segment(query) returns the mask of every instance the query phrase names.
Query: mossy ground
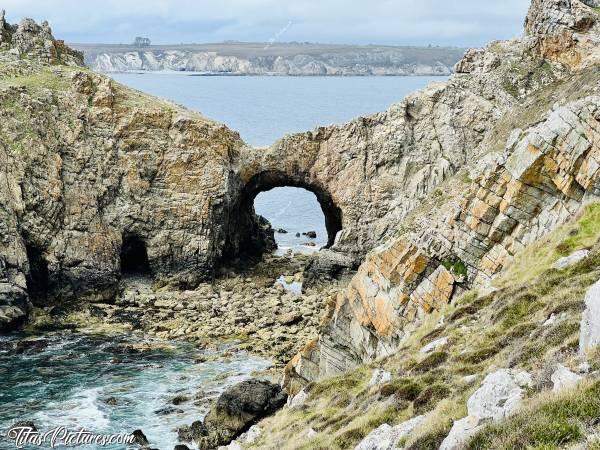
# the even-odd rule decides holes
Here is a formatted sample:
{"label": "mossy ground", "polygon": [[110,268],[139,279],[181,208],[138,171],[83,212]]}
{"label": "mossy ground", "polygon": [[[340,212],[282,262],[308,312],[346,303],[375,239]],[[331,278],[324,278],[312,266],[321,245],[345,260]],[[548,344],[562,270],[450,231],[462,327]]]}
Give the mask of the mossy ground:
{"label": "mossy ground", "polygon": [[[600,384],[591,384],[562,397],[549,396],[550,374],[558,361],[572,368],[578,361],[579,326],[586,289],[600,278],[600,204],[591,204],[575,219],[518,255],[510,269],[498,281],[497,290],[486,295],[471,290],[441,311],[428,315],[423,324],[394,355],[366,366],[362,366],[342,376],[326,379],[308,386],[309,400],[300,408],[281,411],[260,425],[265,431],[253,448],[269,449],[352,449],[367,434],[382,423],[396,424],[416,415],[429,412],[427,421],[402,443],[407,449],[436,449],[450,430],[453,421],[466,415],[466,401],[478,387],[486,374],[501,367],[530,370],[535,375],[535,387],[528,393],[527,408],[534,408],[536,416],[524,411],[506,423],[492,425],[480,433],[470,448],[561,448],[562,442],[581,442],[591,427],[598,426],[599,404],[597,398],[586,403],[578,400],[597,392]],[[550,265],[564,253],[559,243],[570,251],[591,247],[590,257],[564,270],[552,269]],[[379,366],[393,374],[391,381],[380,386],[367,386],[373,369]],[[434,353],[422,354],[421,347],[440,337],[447,337],[450,344]],[[526,438],[526,446],[515,444]],[[596,413],[596,426],[590,416]]]}

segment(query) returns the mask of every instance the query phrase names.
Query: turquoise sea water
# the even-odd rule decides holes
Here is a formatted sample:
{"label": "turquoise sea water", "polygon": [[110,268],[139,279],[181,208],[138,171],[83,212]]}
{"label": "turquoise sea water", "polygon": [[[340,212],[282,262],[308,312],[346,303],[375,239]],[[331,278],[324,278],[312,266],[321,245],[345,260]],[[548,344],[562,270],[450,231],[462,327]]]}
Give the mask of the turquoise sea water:
{"label": "turquoise sea water", "polygon": [[[22,340],[23,336],[16,334],[0,337],[0,449],[16,448],[3,435],[15,421],[32,420],[39,431],[45,432],[61,426],[73,431],[84,428],[95,433],[108,434],[130,433],[141,428],[151,443],[151,448],[172,449],[177,442],[176,428],[202,418],[207,410],[205,398],[216,398],[225,387],[247,378],[252,371],[269,367],[269,362],[240,352],[223,359],[218,351],[203,352],[188,344],[146,339],[129,335],[101,336],[63,333]],[[123,449],[123,446],[104,447],[86,446],[81,448]],[[172,400],[178,395],[188,400],[176,405]],[[200,363],[194,362],[199,356],[210,361]],[[141,345],[147,349],[141,351],[135,350]]]}

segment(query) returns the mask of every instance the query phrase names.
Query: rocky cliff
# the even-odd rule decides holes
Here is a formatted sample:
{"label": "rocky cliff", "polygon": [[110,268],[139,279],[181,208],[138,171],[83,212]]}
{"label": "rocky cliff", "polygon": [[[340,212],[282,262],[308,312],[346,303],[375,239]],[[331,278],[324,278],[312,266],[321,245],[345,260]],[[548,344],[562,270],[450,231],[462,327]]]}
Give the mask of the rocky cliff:
{"label": "rocky cliff", "polygon": [[123,45],[75,44],[74,48],[85,52],[85,63],[95,71],[105,72],[173,70],[239,75],[340,76],[366,76],[450,75],[453,66],[460,58],[464,50],[456,48],[433,48],[374,46],[357,46],[287,43],[255,43],[228,42],[220,44],[161,45],[144,48]]}
{"label": "rocky cliff", "polygon": [[94,301],[114,299],[121,270],[120,255],[125,247],[142,242],[151,272],[158,282],[187,286],[211,276],[225,240],[223,223],[227,222],[231,190],[234,183],[231,167],[243,144],[238,135],[222,125],[175,106],[126,89],[83,68],[80,53],[70,50],[52,38],[48,27],[25,20],[18,26],[2,25],[0,96],[0,157],[3,162],[0,177],[0,327],[10,328],[21,323],[29,307],[28,298],[41,305],[74,299]]}
{"label": "rocky cliff", "polygon": [[219,264],[245,253],[261,253],[269,239],[268,226],[253,213],[253,198],[261,191],[284,185],[304,187],[316,193],[325,213],[330,245],[308,269],[309,274],[330,276],[357,266],[374,247],[346,290],[340,293],[321,334],[288,366],[288,387],[337,372],[391,353],[428,312],[440,307],[470,285],[486,285],[519,250],[571,216],[589,199],[596,196],[597,138],[597,11],[582,1],[545,0],[532,2],[523,38],[468,51],[448,82],[434,84],[380,113],[344,124],[284,137],[270,148],[251,148],[224,126],[176,106],[130,90],[81,67],[81,55],[53,39],[47,26],[24,20],[18,27],[2,23],[0,153],[5,162],[1,180],[0,306],[2,327],[10,328],[24,321],[30,302],[113,301],[124,269],[140,262],[159,286],[195,287],[199,281],[211,278]]}
{"label": "rocky cliff", "polygon": [[[269,239],[268,226],[253,213],[253,200],[258,192],[280,185],[302,186],[316,193],[325,211],[330,248],[311,268],[316,275],[332,275],[355,266],[369,250],[395,234],[394,225],[441,182],[472,158],[492,123],[520,99],[501,87],[500,76],[483,84],[478,77],[456,79],[450,83],[433,86],[382,113],[346,124],[286,137],[267,149],[250,148],[225,127],[168,103],[134,92],[81,67],[81,55],[53,38],[47,25],[39,26],[27,19],[18,26],[4,24],[1,53],[2,155],[5,161],[2,186],[2,236],[3,324],[11,328],[25,317],[29,298],[39,305],[76,299],[83,301],[112,301],[122,274],[134,263],[144,262],[156,283],[191,288],[210,278],[221,261],[229,261],[244,253],[261,253]],[[514,52],[507,45],[505,54],[494,62],[515,86],[546,85],[558,76],[553,68],[536,70],[540,60],[530,57],[531,72],[508,74]]]}
{"label": "rocky cliff", "polygon": [[[441,308],[466,289],[475,286],[485,288],[518,252],[576,214],[587,202],[599,198],[600,106],[597,54],[600,16],[597,10],[580,1],[545,0],[532,2],[526,23],[526,34],[522,39],[508,43],[494,43],[483,50],[469,51],[457,67],[457,73],[443,89],[459,84],[464,96],[464,86],[475,85],[484,91],[511,93],[511,101],[493,101],[496,117],[484,125],[478,140],[466,141],[469,163],[462,175],[452,178],[396,226],[398,237],[370,253],[345,291],[340,293],[318,338],[310,343],[288,366],[286,382],[292,391],[310,380],[343,372],[359,364],[392,354],[419,326],[428,314]],[[553,84],[546,89],[543,82],[519,84],[507,80],[506,74],[529,73],[529,80],[554,76]],[[449,153],[461,153],[465,146],[448,147]],[[535,71],[527,68],[532,58],[538,58]],[[447,136],[457,136],[457,129],[445,131]]]}

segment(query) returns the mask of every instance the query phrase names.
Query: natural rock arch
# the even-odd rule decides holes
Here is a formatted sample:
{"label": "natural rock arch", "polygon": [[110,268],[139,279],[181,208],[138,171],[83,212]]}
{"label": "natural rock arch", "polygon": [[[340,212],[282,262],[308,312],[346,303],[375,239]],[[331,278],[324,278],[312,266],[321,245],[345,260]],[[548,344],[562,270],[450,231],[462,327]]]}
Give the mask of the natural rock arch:
{"label": "natural rock arch", "polygon": [[258,194],[279,187],[293,187],[302,188],[315,194],[323,212],[328,236],[326,248],[333,246],[338,232],[342,230],[342,212],[324,186],[308,181],[303,177],[299,175],[294,176],[279,170],[267,170],[256,174],[242,187],[233,207],[230,222],[231,232],[226,247],[225,256],[230,257],[234,255],[254,255],[259,254],[268,249],[272,243],[272,231],[269,224],[262,218],[256,215],[254,211],[254,200]]}

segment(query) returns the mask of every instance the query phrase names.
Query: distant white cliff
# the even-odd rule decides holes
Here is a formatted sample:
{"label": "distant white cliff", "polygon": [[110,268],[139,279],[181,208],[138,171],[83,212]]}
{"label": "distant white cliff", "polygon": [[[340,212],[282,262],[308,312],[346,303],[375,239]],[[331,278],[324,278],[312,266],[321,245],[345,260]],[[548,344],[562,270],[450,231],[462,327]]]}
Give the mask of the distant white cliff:
{"label": "distant white cliff", "polygon": [[145,71],[160,71],[165,70],[202,72],[213,74],[250,75],[289,75],[293,76],[328,75],[366,75],[389,76],[428,75],[448,75],[453,72],[453,67],[463,54],[463,49],[432,47],[428,48],[373,46],[352,46],[309,44],[276,44],[272,46],[250,43],[225,43],[219,44],[156,46],[141,48],[121,45],[83,44],[72,46],[84,52],[86,64],[94,70],[102,72]]}

